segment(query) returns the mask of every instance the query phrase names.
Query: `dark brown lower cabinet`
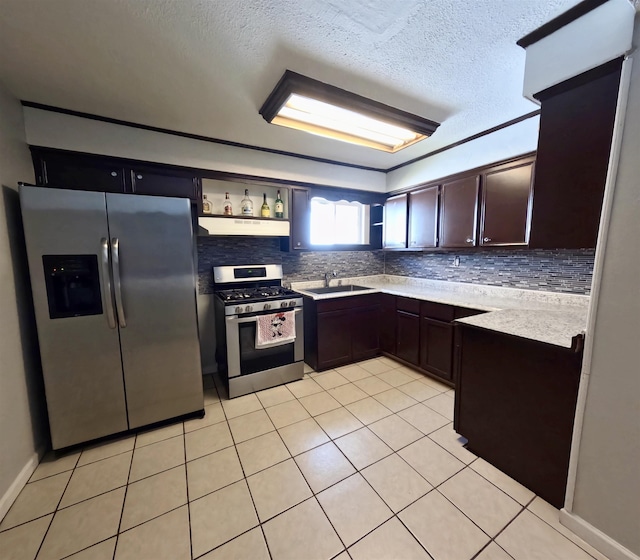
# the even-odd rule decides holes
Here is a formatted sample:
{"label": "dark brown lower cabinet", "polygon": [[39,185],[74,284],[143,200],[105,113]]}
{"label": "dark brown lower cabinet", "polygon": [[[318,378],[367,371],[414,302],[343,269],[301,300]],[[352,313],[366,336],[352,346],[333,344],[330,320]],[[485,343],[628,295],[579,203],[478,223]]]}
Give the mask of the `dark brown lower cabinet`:
{"label": "dark brown lower cabinet", "polygon": [[420,315],[402,310],[397,310],[396,320],[397,322],[397,328],[396,355],[403,360],[415,365],[419,365],[420,343]]}
{"label": "dark brown lower cabinet", "polygon": [[456,381],[454,429],[468,440],[469,449],[531,490],[556,507],[563,507],[583,351],[555,346],[458,323],[456,327]]}
{"label": "dark brown lower cabinet", "polygon": [[374,357],[379,353],[379,322],[380,306],[378,293],[323,300],[316,300],[306,297],[304,302],[305,362],[317,371],[323,370]]}
{"label": "dark brown lower cabinet", "polygon": [[388,353],[394,355],[396,354],[396,296],[388,294],[380,294],[380,305],[379,332],[380,350]]}
{"label": "dark brown lower cabinet", "polygon": [[452,371],[453,353],[453,324],[424,317],[422,317],[420,328],[420,367],[445,379],[452,381],[453,379]]}

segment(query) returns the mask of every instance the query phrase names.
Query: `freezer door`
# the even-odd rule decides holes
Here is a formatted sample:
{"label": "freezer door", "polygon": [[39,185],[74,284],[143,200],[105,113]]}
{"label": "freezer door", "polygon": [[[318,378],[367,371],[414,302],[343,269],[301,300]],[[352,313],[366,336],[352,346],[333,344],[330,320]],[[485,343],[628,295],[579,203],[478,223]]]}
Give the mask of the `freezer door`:
{"label": "freezer door", "polygon": [[197,324],[192,222],[189,201],[185,199],[106,193],[114,277],[114,282],[130,429],[203,409],[202,377]]}
{"label": "freezer door", "polygon": [[24,226],[53,448],[57,449],[126,430],[127,420],[118,334],[114,319],[110,284],[107,241],[108,229],[104,193],[33,187],[21,187],[20,194]]}

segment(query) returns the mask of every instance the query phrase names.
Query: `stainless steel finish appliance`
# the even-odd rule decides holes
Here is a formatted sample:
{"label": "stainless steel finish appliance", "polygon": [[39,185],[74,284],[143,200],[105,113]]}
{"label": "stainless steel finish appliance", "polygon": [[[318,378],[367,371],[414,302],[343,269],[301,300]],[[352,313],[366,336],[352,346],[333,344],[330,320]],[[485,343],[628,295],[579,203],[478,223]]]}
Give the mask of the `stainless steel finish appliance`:
{"label": "stainless steel finish appliance", "polygon": [[[216,357],[220,371],[226,376],[230,398],[265,389],[302,378],[304,374],[304,343],[303,298],[298,294],[281,286],[282,270],[281,265],[254,265],[250,266],[233,266],[213,267],[214,278],[216,326],[217,338]],[[293,311],[295,318],[295,340],[286,344],[264,348],[256,348],[257,317],[278,311]]]}
{"label": "stainless steel finish appliance", "polygon": [[197,327],[192,223],[189,200],[181,199],[32,187],[21,187],[20,194],[53,448],[57,449],[197,411],[203,409],[202,377]]}

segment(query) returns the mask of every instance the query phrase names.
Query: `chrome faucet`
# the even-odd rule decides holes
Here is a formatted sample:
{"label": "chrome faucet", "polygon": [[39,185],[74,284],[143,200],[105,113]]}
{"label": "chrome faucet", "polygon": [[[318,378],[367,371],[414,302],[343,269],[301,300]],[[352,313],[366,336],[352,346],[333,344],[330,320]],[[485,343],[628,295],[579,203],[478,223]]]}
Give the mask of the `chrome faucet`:
{"label": "chrome faucet", "polygon": [[325,287],[329,287],[331,277],[337,277],[337,273],[335,270],[331,272],[327,272],[324,274],[325,286]]}

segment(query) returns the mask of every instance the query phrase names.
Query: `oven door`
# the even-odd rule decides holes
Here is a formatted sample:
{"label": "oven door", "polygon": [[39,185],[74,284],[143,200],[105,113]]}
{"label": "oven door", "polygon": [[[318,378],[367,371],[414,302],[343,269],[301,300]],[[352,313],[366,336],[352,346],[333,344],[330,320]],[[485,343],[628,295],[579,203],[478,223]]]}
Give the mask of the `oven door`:
{"label": "oven door", "polygon": [[258,315],[246,315],[240,316],[234,315],[226,317],[228,377],[231,378],[285,366],[300,361],[304,360],[303,315],[303,308],[294,308],[296,338],[291,343],[273,347],[259,348],[255,346],[257,322]]}

